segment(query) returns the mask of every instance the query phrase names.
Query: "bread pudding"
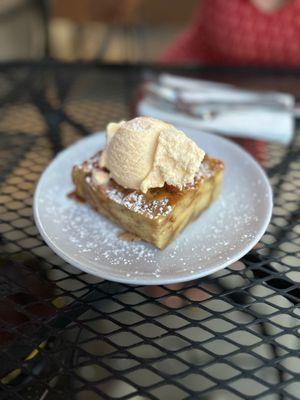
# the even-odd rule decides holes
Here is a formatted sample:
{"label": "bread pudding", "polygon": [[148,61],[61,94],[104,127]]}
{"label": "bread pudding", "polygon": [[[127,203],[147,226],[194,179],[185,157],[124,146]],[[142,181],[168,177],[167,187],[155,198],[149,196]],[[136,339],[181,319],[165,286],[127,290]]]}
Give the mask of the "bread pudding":
{"label": "bread pudding", "polygon": [[[201,157],[201,162],[197,164],[197,170],[193,172],[192,179],[185,174],[185,169],[192,168],[190,163],[187,167],[183,158],[183,161],[176,159],[176,163],[181,162],[182,167],[178,171],[179,165],[172,163],[177,156],[171,154],[177,142],[174,142],[168,152],[172,157],[165,162],[171,164],[171,172],[167,176],[165,167],[159,175],[160,170],[153,168],[151,179],[144,180],[144,187],[136,177],[139,172],[134,170],[130,185],[126,185],[126,173],[122,175],[122,185],[120,180],[111,173],[107,155],[102,151],[80,165],[74,165],[72,172],[72,177],[75,187],[76,196],[90,205],[98,212],[108,218],[122,228],[159,248],[164,249],[187,225],[201,214],[217,197],[220,192],[224,166],[222,161],[215,159],[194,150],[197,157]],[[182,142],[179,147],[183,148],[191,145]],[[182,185],[179,187],[176,180],[181,175],[180,181]],[[126,164],[120,172],[126,171]],[[165,147],[160,152],[165,155]],[[127,187],[136,185],[134,179],[138,182],[136,187]],[[124,154],[129,154],[129,150]]]}

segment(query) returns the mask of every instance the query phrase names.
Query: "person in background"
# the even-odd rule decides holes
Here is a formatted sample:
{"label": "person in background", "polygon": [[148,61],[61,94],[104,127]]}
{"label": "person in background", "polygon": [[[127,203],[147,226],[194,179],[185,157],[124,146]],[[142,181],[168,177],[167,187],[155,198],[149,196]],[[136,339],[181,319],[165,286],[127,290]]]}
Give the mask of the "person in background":
{"label": "person in background", "polygon": [[190,63],[212,65],[236,65],[275,66],[293,67],[300,66],[300,0],[201,0],[195,12],[195,16],[191,24],[176,41],[161,57],[161,61],[169,63],[176,63],[185,64]]}
{"label": "person in background", "polygon": [[[215,66],[214,65],[227,66],[296,67],[300,67],[300,0],[200,0],[194,14],[194,18],[186,29],[179,37],[163,54],[159,61],[167,63],[184,65],[189,64]],[[267,156],[266,143],[256,140],[235,138],[234,140],[248,150],[259,162],[263,162]]]}

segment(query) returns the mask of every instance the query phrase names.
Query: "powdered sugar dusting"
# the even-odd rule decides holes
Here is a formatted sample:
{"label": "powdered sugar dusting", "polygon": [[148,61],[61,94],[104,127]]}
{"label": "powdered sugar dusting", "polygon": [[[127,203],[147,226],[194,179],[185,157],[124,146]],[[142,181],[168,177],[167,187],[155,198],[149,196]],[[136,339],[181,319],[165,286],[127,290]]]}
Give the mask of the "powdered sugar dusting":
{"label": "powdered sugar dusting", "polygon": [[[99,159],[100,153],[99,153],[84,162],[79,168],[82,168],[85,172],[91,175],[86,177],[86,181],[96,187],[101,185],[109,199],[119,204],[136,213],[141,214],[150,219],[156,219],[161,217],[165,217],[171,213],[173,209],[167,197],[153,200],[147,200],[144,194],[136,191],[126,192],[119,190],[118,186],[109,184],[108,179],[105,183],[105,177],[110,175],[99,167]],[[212,169],[208,162],[204,161],[201,165],[195,179],[194,183],[185,185],[184,189],[195,187],[195,182],[201,179],[206,179],[212,177]],[[94,177],[98,175],[102,176],[102,181],[97,181]],[[130,122],[134,123],[135,119]],[[137,121],[138,125],[141,122]]]}
{"label": "powdered sugar dusting", "polygon": [[[206,213],[190,226],[186,230],[178,239],[165,250],[161,251],[143,242],[127,242],[118,239],[119,228],[108,220],[95,212],[87,204],[80,204],[66,198],[65,193],[61,192],[57,186],[47,191],[47,195],[44,199],[44,212],[56,227],[62,230],[65,240],[71,244],[74,253],[83,256],[94,263],[99,263],[118,267],[118,272],[123,271],[127,276],[143,264],[143,274],[156,276],[161,274],[162,268],[164,273],[173,271],[178,273],[184,266],[198,271],[213,260],[221,260],[230,256],[233,251],[253,239],[252,224],[258,222],[254,207],[250,207],[246,200],[246,196],[242,192],[237,199],[237,193],[233,192],[221,197]],[[127,199],[129,209],[131,204],[138,205],[138,210],[143,209],[135,195],[132,203]],[[118,196],[120,192],[112,193],[112,196]],[[195,254],[197,254],[197,261],[195,264]],[[119,200],[124,203],[124,198]],[[117,197],[113,199],[118,202]],[[232,232],[236,233],[232,237]]]}
{"label": "powdered sugar dusting", "polygon": [[154,200],[150,202],[145,202],[145,195],[138,193],[134,191],[126,195],[115,188],[111,188],[106,190],[106,192],[109,198],[119,204],[121,204],[128,209],[140,214],[145,214],[149,219],[158,218],[162,216],[167,216],[172,211],[172,207],[169,203],[168,199],[164,198],[159,200]]}
{"label": "powdered sugar dusting", "polygon": [[[221,196],[200,218],[186,228],[180,236],[163,251],[159,250],[144,242],[130,242],[119,240],[117,236],[120,228],[92,210],[88,205],[77,203],[66,196],[73,188],[70,176],[72,166],[90,155],[99,143],[99,135],[87,139],[69,150],[67,156],[62,155],[58,157],[43,177],[36,194],[35,207],[39,227],[47,236],[48,242],[70,261],[93,274],[111,279],[132,282],[166,283],[173,281],[175,276],[180,280],[191,279],[195,276],[204,275],[235,259],[245,248],[249,250],[262,226],[266,213],[270,206],[270,196],[266,190],[266,184],[259,170],[252,169],[243,163],[243,159],[235,148],[225,145],[219,150],[225,163],[225,173]],[[212,142],[218,143],[218,139],[209,137],[205,140],[206,136],[202,134],[200,143],[207,150]],[[132,194],[133,198],[126,199],[129,207],[139,203],[138,194]],[[111,196],[118,196],[115,192]],[[168,207],[166,203],[161,207]]]}
{"label": "powdered sugar dusting", "polygon": [[200,179],[201,177],[208,178],[212,176],[212,172],[211,168],[210,168],[208,163],[204,161],[204,162],[201,163],[200,166],[198,173],[196,175],[196,179]]}

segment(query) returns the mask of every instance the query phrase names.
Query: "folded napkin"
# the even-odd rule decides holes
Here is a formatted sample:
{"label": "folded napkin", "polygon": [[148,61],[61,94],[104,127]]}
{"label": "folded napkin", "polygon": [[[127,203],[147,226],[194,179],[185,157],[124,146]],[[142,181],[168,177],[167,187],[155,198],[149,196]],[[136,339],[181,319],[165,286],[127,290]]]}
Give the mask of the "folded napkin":
{"label": "folded napkin", "polygon": [[[240,89],[231,85],[201,80],[179,77],[174,75],[162,74],[155,83],[148,82],[145,86],[145,95],[136,108],[139,115],[150,116],[184,127],[197,128],[232,137],[249,138],[277,142],[287,144],[292,140],[294,129],[294,108],[295,104],[294,97],[290,94],[274,92],[257,92]],[[188,105],[188,110],[193,109],[191,113],[175,106],[179,99],[181,104]],[[208,118],[202,116],[207,112],[214,111]]]}

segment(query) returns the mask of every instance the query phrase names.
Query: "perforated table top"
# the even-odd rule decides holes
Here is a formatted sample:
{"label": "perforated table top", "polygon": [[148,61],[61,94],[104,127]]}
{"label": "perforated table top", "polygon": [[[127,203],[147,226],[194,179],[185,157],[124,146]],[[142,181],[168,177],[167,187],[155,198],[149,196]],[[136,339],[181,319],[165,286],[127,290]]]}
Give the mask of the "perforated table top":
{"label": "perforated table top", "polygon": [[[132,116],[135,90],[147,67],[109,67],[100,65],[44,63],[40,64],[12,64],[0,67],[0,243],[1,249],[0,290],[0,396],[4,399],[201,399],[298,399],[300,391],[299,331],[300,265],[300,230],[299,211],[300,189],[300,136],[297,132],[290,146],[247,142],[268,173],[274,192],[274,209],[272,221],[260,244],[245,257],[225,270],[197,281],[169,286],[149,287],[123,285],[101,280],[84,273],[67,264],[50,250],[41,238],[33,222],[32,209],[33,192],[39,176],[57,152],[87,134],[103,129],[109,121]],[[248,70],[216,69],[189,70],[204,77],[261,89],[284,90],[299,95],[298,72],[266,73]]]}

